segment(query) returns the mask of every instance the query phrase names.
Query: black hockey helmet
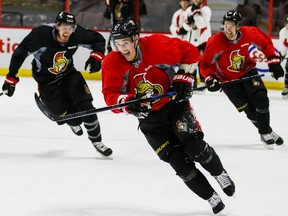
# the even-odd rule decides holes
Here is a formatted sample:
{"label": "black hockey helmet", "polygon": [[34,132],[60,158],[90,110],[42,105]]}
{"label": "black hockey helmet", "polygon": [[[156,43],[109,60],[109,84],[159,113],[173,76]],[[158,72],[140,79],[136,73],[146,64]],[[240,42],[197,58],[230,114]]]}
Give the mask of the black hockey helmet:
{"label": "black hockey helmet", "polygon": [[61,23],[65,23],[73,25],[76,25],[76,20],[74,15],[70,13],[65,11],[61,11],[57,16],[55,22],[61,24]]}
{"label": "black hockey helmet", "polygon": [[288,24],[288,16],[286,16],[285,19],[285,23]]}
{"label": "black hockey helmet", "polygon": [[139,34],[139,30],[138,27],[133,20],[130,17],[124,20],[121,20],[119,21],[113,26],[111,34],[113,40],[118,39],[126,38],[127,37],[131,37],[131,36]]}
{"label": "black hockey helmet", "polygon": [[237,24],[235,25],[239,25],[242,20],[242,17],[240,13],[236,11],[232,10],[229,11],[224,15],[222,23],[224,24],[225,21],[233,21]]}

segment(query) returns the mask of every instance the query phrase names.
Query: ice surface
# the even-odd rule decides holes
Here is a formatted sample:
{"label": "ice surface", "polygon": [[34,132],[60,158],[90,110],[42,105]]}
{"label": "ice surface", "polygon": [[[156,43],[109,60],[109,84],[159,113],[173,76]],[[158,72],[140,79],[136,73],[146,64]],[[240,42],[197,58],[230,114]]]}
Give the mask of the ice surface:
{"label": "ice surface", "polygon": [[[13,97],[1,96],[0,101],[0,216],[131,216],[206,216],[213,215],[209,205],[189,190],[168,164],[161,162],[146,142],[144,137],[137,129],[137,120],[131,116],[123,114],[116,115],[109,111],[98,114],[101,124],[104,143],[114,150],[114,160],[103,160],[96,153],[85,133],[80,137],[75,136],[68,126],[58,126],[39,111],[34,101],[33,95],[37,88],[36,82],[30,78],[21,78]],[[203,171],[213,186],[221,196],[229,212],[229,216],[286,216],[288,211],[288,145],[278,146],[273,150],[268,150],[263,147],[256,129],[243,114],[239,114],[223,93],[215,93],[205,92],[205,94],[194,94],[192,100],[195,111],[205,133],[205,140],[215,148],[228,172],[235,182],[236,186],[236,198],[229,198],[221,190],[218,184],[207,172]],[[271,116],[271,127],[288,142],[288,119],[287,115],[288,101],[281,98],[281,91],[269,91]],[[101,92],[101,81],[87,81],[95,98],[94,105],[98,107],[105,106]]]}

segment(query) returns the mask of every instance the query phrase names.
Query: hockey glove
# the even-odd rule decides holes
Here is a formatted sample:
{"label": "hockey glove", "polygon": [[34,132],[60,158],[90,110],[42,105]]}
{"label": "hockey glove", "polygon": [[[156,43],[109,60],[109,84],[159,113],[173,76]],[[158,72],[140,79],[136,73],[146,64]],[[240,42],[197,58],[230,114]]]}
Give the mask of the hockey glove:
{"label": "hockey glove", "polygon": [[[150,103],[138,103],[136,102],[122,109],[126,114],[130,114],[133,115],[139,119],[145,119],[149,114],[152,110]],[[130,97],[126,97],[120,100],[120,103],[123,103],[137,99],[142,99],[146,98],[146,94],[145,93],[143,94],[138,94],[134,96]]]}
{"label": "hockey glove", "polygon": [[197,5],[196,5],[193,3],[191,7],[191,11],[192,13],[189,17],[188,15],[187,22],[185,22],[189,25],[193,24],[195,22],[194,17],[195,14],[201,14],[200,7]]}
{"label": "hockey glove", "polygon": [[183,35],[187,34],[187,31],[182,27],[180,28],[178,28],[176,32],[178,35]]}
{"label": "hockey glove", "polygon": [[192,89],[193,91],[192,85],[193,87],[194,78],[192,75],[185,73],[186,72],[182,69],[180,69],[174,76],[172,85],[173,85],[172,89],[176,92],[176,96],[174,100],[177,102],[180,102],[188,100],[192,97],[193,92]]}
{"label": "hockey glove", "polygon": [[191,11],[194,16],[197,12],[198,13],[201,14],[200,7],[199,5],[195,5],[195,3],[193,3],[191,7]]}
{"label": "hockey glove", "polygon": [[91,74],[92,73],[100,71],[100,70],[102,66],[102,61],[103,61],[105,56],[100,52],[96,52],[92,51],[90,54],[90,56],[88,60],[86,61],[85,65],[85,69],[86,71],[89,70]]}
{"label": "hockey glove", "polygon": [[278,79],[279,78],[284,76],[284,71],[281,65],[280,66],[281,61],[280,57],[276,56],[275,56],[268,58],[268,64],[269,70],[272,74],[272,78],[273,76],[277,81]]}
{"label": "hockey glove", "polygon": [[191,15],[187,17],[186,24],[190,25],[194,24],[195,20],[194,21],[194,17],[195,16]]}
{"label": "hockey glove", "polygon": [[3,93],[10,97],[13,96],[15,90],[15,86],[19,81],[19,77],[18,77],[7,75],[3,85],[2,88]]}
{"label": "hockey glove", "polygon": [[205,80],[206,85],[208,90],[212,92],[217,91],[219,91],[221,88],[221,84],[219,78],[215,76],[211,75],[209,75]]}

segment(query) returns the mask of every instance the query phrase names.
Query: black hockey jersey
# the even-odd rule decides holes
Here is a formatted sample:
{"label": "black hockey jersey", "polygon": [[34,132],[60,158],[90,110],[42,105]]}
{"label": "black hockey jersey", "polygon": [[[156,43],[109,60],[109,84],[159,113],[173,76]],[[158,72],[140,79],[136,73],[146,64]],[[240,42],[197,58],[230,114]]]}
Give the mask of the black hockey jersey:
{"label": "black hockey jersey", "polygon": [[104,54],[105,50],[105,39],[100,33],[88,30],[78,25],[75,30],[71,35],[68,42],[64,44],[62,44],[56,41],[56,30],[53,24],[48,25],[44,25],[34,28],[22,41],[13,53],[10,63],[9,70],[9,76],[15,76],[26,58],[31,54],[35,57],[32,62],[32,74],[35,80],[39,83],[49,83],[59,79],[74,68],[73,60],[73,56],[80,46],[87,48],[91,50],[100,52]]}

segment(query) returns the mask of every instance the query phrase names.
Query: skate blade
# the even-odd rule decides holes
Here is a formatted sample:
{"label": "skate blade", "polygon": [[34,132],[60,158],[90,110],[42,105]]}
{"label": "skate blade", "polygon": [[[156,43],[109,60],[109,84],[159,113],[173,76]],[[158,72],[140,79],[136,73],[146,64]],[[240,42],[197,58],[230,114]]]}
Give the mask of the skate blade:
{"label": "skate blade", "polygon": [[221,211],[216,214],[216,216],[227,216],[228,215],[228,211],[227,213],[226,208],[222,209]]}
{"label": "skate blade", "polygon": [[205,90],[201,91],[194,91],[193,94],[200,95],[201,95],[205,94]]}
{"label": "skate blade", "polygon": [[108,156],[105,156],[96,150],[97,158],[97,159],[108,160],[113,160],[113,158],[112,154]]}
{"label": "skate blade", "polygon": [[264,143],[264,147],[267,149],[271,150],[275,150],[274,149],[275,144],[268,144]]}

